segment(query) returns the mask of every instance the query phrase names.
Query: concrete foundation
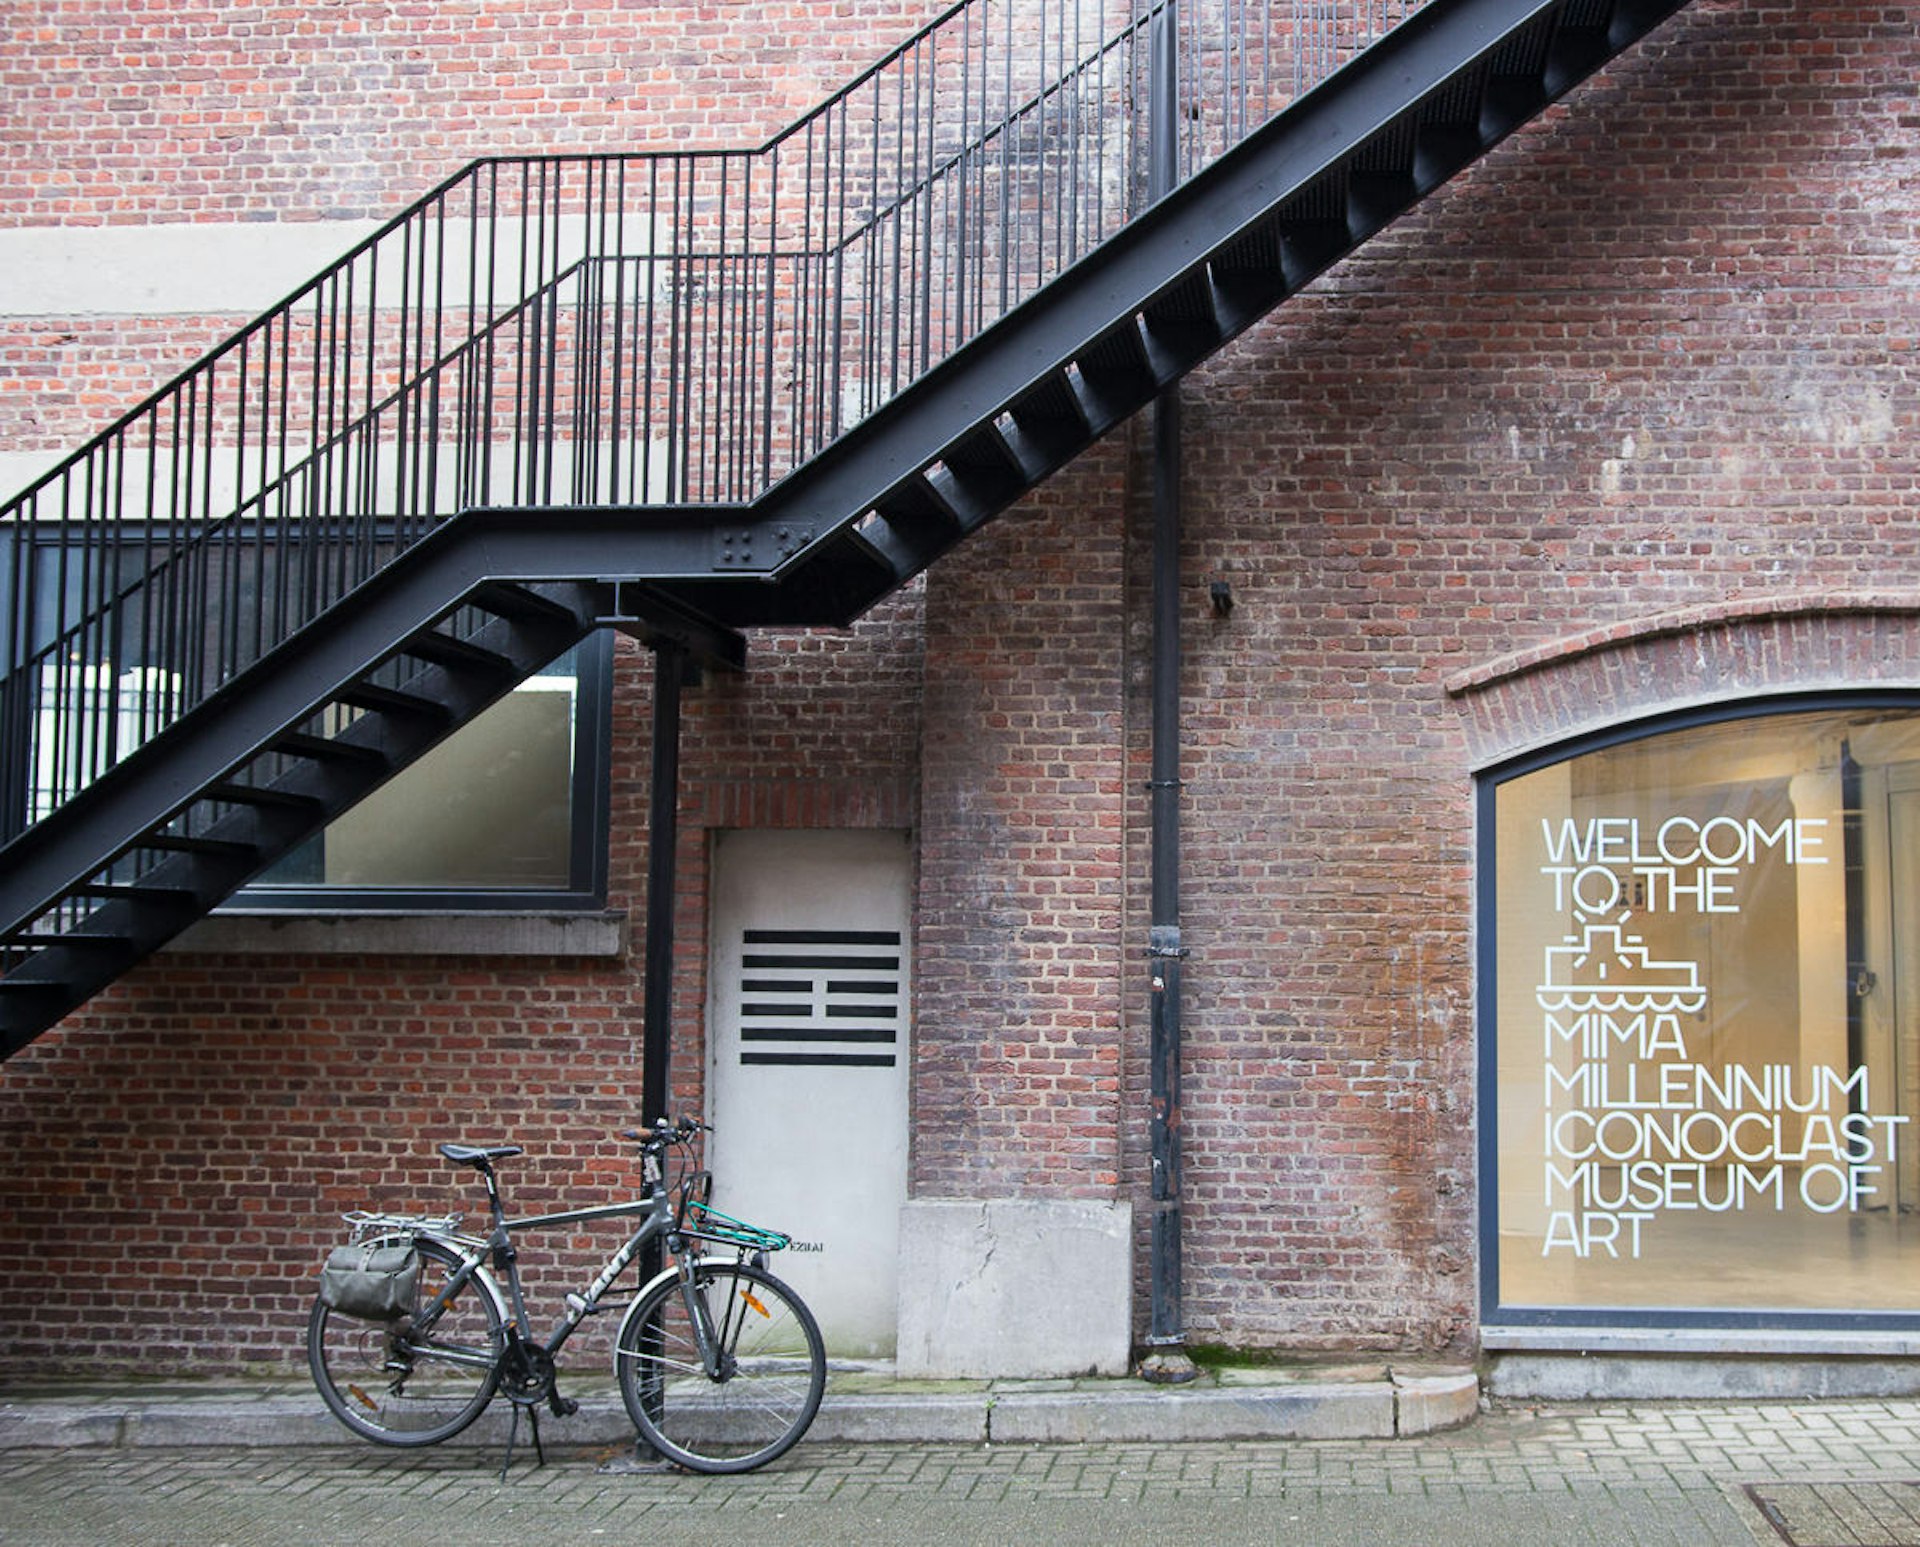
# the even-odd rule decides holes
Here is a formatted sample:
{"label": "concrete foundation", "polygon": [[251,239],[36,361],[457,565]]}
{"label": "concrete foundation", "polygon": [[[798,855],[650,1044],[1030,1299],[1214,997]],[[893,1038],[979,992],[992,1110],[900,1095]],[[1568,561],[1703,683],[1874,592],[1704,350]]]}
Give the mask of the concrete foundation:
{"label": "concrete foundation", "polygon": [[1131,1206],[1117,1201],[1025,1200],[923,1200],[907,1203],[900,1215],[898,1368],[902,1378],[975,1379],[1124,1374],[1128,1366],[1131,1334]]}
{"label": "concrete foundation", "polygon": [[1485,1328],[1486,1387],[1491,1396],[1566,1401],[1629,1399],[1683,1399],[1882,1398],[1920,1395],[1920,1346],[1911,1334],[1772,1331],[1561,1329],[1550,1332]]}

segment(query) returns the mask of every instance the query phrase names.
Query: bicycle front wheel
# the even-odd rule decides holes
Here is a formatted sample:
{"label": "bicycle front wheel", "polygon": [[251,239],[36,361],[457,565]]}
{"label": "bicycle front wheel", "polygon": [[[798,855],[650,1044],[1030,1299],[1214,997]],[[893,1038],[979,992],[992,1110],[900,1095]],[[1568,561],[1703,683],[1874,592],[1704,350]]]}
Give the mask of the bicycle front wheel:
{"label": "bicycle front wheel", "polygon": [[493,1298],[473,1278],[463,1283],[430,1328],[414,1331],[418,1308],[430,1304],[461,1265],[461,1258],[450,1248],[424,1238],[416,1243],[422,1261],[415,1317],[391,1323],[345,1317],[317,1301],[310,1316],[307,1338],[310,1369],[321,1397],[335,1416],[358,1436],[383,1444],[411,1447],[437,1443],[465,1429],[485,1409],[496,1391],[505,1325]]}
{"label": "bicycle front wheel", "polygon": [[[677,1277],[662,1282],[628,1317],[617,1344],[616,1367],[624,1403],[641,1437],[667,1458],[699,1472],[745,1472],[781,1456],[803,1435],[818,1410],[825,1384],[826,1362],[821,1336],[812,1314],[790,1288],[765,1271],[742,1263],[695,1266],[688,1286]],[[709,1375],[692,1320],[699,1314],[709,1328],[719,1367]]]}

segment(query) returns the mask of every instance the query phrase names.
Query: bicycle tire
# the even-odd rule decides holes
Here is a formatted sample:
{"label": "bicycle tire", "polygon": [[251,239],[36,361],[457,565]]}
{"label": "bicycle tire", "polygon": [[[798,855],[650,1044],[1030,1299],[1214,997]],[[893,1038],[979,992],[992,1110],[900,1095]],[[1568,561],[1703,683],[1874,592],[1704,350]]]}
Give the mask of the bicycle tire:
{"label": "bicycle tire", "polygon": [[719,1379],[709,1377],[702,1364],[679,1277],[662,1281],[628,1315],[617,1340],[615,1364],[624,1404],[641,1437],[662,1455],[692,1470],[707,1473],[744,1473],[776,1459],[801,1438],[816,1415],[825,1388],[825,1351],[815,1318],[791,1288],[766,1271],[744,1264],[701,1264],[692,1271],[693,1292],[702,1296],[722,1344],[727,1369]]}
{"label": "bicycle tire", "polygon": [[[309,1319],[307,1341],[310,1370],[323,1401],[338,1420],[358,1436],[387,1446],[414,1447],[438,1443],[466,1429],[490,1403],[500,1381],[500,1357],[505,1345],[505,1324],[494,1298],[473,1279],[462,1285],[428,1333],[416,1339],[408,1322],[389,1324],[341,1316],[317,1300]],[[424,1238],[415,1243],[423,1261],[416,1304],[428,1304],[463,1261],[451,1248]]]}

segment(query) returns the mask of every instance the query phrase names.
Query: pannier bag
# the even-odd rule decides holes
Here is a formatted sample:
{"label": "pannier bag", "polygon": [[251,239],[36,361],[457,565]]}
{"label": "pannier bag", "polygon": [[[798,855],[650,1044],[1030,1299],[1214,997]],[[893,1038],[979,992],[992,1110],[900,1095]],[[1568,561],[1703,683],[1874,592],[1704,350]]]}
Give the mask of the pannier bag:
{"label": "pannier bag", "polygon": [[421,1261],[412,1244],[387,1241],[342,1246],[330,1251],[321,1275],[320,1299],[329,1309],[346,1317],[379,1321],[395,1321],[410,1315],[414,1308]]}

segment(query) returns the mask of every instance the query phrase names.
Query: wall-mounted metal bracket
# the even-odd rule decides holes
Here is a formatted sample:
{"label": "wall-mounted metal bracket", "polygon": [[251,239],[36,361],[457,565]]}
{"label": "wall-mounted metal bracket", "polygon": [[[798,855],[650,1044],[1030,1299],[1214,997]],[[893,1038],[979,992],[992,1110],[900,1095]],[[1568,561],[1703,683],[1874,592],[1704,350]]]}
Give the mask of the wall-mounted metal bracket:
{"label": "wall-mounted metal bracket", "polygon": [[[702,665],[715,666],[733,672],[745,672],[747,656],[745,637],[737,631],[696,613],[645,582],[614,579],[605,605],[595,620],[597,624],[613,628],[652,648],[665,643],[677,646],[688,654],[688,672]],[[695,685],[696,679],[689,675],[687,686]]]}
{"label": "wall-mounted metal bracket", "polygon": [[1153,926],[1150,930],[1150,941],[1146,951],[1148,957],[1155,960],[1170,959],[1177,960],[1186,959],[1192,952],[1181,944],[1181,932],[1178,926]]}

